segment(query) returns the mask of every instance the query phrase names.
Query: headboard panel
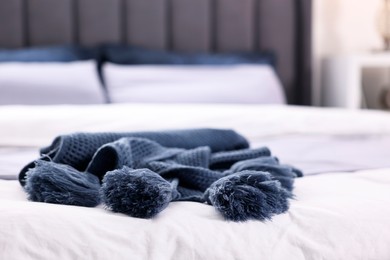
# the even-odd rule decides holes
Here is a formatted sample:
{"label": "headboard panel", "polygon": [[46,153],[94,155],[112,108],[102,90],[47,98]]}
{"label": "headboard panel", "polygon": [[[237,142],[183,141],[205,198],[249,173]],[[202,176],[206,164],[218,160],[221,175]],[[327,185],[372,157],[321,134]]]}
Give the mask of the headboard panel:
{"label": "headboard panel", "polygon": [[76,37],[75,32],[75,14],[73,10],[72,0],[63,0],[59,1],[45,0],[28,0],[26,3],[26,12],[27,18],[25,31],[27,34],[26,40],[28,45],[35,46],[57,44],[57,43],[66,44],[70,44],[74,42]]}
{"label": "headboard panel", "polygon": [[78,20],[77,19],[78,26],[74,27],[79,30],[76,32],[77,38],[77,43],[87,46],[92,46],[96,44],[108,42],[121,42],[123,33],[122,31],[121,4],[121,0],[79,0],[77,3],[78,5],[76,9]]}
{"label": "headboard panel", "polygon": [[25,10],[24,6],[23,1],[17,0],[13,1],[9,0],[0,0],[0,47],[5,48],[17,48],[24,47],[26,42],[25,41],[26,36],[25,33]]}
{"label": "headboard panel", "polygon": [[91,46],[102,43],[124,43],[158,49],[164,49],[189,52],[193,51],[212,52],[241,51],[273,51],[277,57],[277,71],[285,87],[289,102],[295,104],[310,104],[310,56],[311,0],[55,0],[0,0],[0,48],[17,48],[35,46],[66,44],[78,44]]}
{"label": "headboard panel", "polygon": [[212,31],[213,31],[212,27],[213,23],[212,18],[213,17],[211,4],[210,0],[172,0],[172,4],[171,21],[172,31],[171,48],[179,51],[183,51],[187,52],[196,51],[210,52],[212,49]]}
{"label": "headboard panel", "polygon": [[238,1],[234,0],[217,0],[215,4],[215,19],[216,49],[221,52],[228,51],[237,51],[235,50],[251,51],[255,50],[254,40],[257,34],[254,29],[256,9],[255,0],[242,0]]}
{"label": "headboard panel", "polygon": [[168,45],[169,29],[168,27],[169,19],[168,13],[169,7],[166,0],[124,0],[124,11],[122,14],[126,20],[124,29],[125,39],[125,43],[158,49],[166,49]]}

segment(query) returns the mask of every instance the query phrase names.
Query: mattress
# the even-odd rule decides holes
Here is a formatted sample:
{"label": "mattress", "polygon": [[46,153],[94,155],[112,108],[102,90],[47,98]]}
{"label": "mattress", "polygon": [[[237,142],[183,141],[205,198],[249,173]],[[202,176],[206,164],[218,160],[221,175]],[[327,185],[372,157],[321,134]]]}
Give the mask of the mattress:
{"label": "mattress", "polygon": [[[390,140],[390,115],[381,112],[310,108],[284,106],[226,105],[193,105],[123,104],[102,106],[53,106],[49,107],[5,106],[0,108],[0,179],[0,255],[1,259],[193,259],[390,259],[390,182],[389,144]],[[15,177],[22,166],[38,156],[38,148],[49,144],[56,135],[72,132],[131,131],[189,128],[193,127],[232,128],[247,137],[252,147],[269,146],[282,163],[290,163],[304,170],[306,176],[296,180],[294,194],[289,211],[266,222],[252,221],[235,223],[224,220],[213,207],[204,204],[189,202],[173,202],[155,218],[149,220],[134,218],[108,211],[102,206],[90,208],[30,202]]]}

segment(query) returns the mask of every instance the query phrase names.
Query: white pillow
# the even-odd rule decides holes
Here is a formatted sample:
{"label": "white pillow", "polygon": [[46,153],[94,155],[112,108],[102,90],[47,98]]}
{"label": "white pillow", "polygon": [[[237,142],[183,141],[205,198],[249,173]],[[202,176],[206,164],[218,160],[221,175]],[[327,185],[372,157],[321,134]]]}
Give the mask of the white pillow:
{"label": "white pillow", "polygon": [[286,101],[283,88],[273,69],[267,65],[234,65],[230,66],[188,65],[183,66],[171,65],[119,65],[108,63],[103,66],[103,73],[110,98],[112,103],[139,102],[178,103],[245,103],[268,104],[284,104]]}
{"label": "white pillow", "polygon": [[0,63],[0,105],[18,104],[29,105],[68,104],[97,104],[105,102],[104,93],[98,78],[95,62],[91,61],[76,61],[78,62],[58,63],[22,63],[20,62]]}

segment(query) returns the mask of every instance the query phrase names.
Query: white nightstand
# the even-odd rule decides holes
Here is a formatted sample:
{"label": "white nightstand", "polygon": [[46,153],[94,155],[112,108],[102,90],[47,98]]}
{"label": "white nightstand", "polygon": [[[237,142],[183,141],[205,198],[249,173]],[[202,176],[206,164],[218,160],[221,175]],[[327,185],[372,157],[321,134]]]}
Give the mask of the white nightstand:
{"label": "white nightstand", "polygon": [[322,104],[326,106],[345,107],[343,108],[357,109],[362,108],[362,104],[364,104],[362,83],[363,71],[364,68],[389,68],[390,71],[390,52],[376,53],[359,55],[352,55],[338,56],[325,59],[323,63],[322,76]]}

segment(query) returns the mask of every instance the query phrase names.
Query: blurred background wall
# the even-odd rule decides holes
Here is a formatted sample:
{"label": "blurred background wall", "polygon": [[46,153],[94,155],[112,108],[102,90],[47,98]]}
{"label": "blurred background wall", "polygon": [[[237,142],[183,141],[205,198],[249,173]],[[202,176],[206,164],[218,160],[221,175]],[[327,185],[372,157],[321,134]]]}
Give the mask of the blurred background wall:
{"label": "blurred background wall", "polygon": [[343,54],[362,53],[380,49],[383,45],[378,29],[378,18],[381,5],[383,0],[314,0],[314,5],[313,43],[314,55],[313,100],[315,105],[320,105],[321,77],[321,60],[325,57]]}

